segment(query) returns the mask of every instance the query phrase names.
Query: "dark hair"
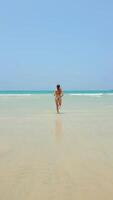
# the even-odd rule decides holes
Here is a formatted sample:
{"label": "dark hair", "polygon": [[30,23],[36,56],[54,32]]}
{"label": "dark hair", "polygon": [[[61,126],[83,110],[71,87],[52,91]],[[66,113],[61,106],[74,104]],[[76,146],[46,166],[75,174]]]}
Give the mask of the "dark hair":
{"label": "dark hair", "polygon": [[59,84],[56,86],[58,90],[60,89],[60,85]]}

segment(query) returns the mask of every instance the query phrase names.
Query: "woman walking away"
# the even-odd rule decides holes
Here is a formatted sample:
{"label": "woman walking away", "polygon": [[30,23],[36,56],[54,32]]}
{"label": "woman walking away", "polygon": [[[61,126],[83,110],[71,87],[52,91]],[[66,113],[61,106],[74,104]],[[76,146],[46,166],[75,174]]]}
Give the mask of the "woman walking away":
{"label": "woman walking away", "polygon": [[62,100],[63,92],[59,84],[58,86],[57,84],[56,89],[54,93],[56,106],[57,113],[59,114],[59,109],[60,109],[62,104]]}

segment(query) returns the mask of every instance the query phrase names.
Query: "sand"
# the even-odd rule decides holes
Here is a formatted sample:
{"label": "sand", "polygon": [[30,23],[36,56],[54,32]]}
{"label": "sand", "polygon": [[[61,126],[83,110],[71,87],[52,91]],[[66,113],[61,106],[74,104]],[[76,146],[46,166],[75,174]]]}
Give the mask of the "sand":
{"label": "sand", "polygon": [[54,107],[53,97],[41,95],[34,96],[24,97],[19,96],[3,97],[5,96],[0,97],[0,179],[0,200],[76,200],[113,200],[113,97],[82,97],[64,96],[64,106],[60,115],[56,114]]}

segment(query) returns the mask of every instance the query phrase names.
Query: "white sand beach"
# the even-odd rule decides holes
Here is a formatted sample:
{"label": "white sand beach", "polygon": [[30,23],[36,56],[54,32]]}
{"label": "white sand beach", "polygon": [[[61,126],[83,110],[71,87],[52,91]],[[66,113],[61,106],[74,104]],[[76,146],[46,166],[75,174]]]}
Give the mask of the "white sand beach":
{"label": "white sand beach", "polygon": [[113,200],[113,95],[97,96],[76,96],[64,95],[64,104],[60,115],[56,114],[53,95],[49,95],[13,96],[0,96],[0,200],[76,200]]}

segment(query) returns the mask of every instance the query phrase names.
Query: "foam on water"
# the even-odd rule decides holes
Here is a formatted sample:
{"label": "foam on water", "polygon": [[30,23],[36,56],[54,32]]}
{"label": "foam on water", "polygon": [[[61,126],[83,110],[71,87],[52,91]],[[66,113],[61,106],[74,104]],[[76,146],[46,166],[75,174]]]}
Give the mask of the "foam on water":
{"label": "foam on water", "polygon": [[32,96],[32,94],[0,94],[0,96],[16,96],[14,97],[19,96]]}
{"label": "foam on water", "polygon": [[73,93],[68,95],[73,96],[94,96],[99,97],[105,95],[103,93],[97,94],[92,93],[92,94],[87,93],[81,94],[83,93],[79,94],[81,93],[77,94]]}
{"label": "foam on water", "polygon": [[[96,97],[100,97],[106,95],[113,95],[113,91],[111,90],[99,90],[93,91],[93,90],[91,91],[87,90],[81,91],[83,90],[79,91],[75,90],[75,91],[70,90],[68,91],[64,91],[64,95],[77,96],[83,96]],[[37,95],[53,95],[53,91],[0,91],[0,96],[7,97],[7,96],[10,97],[10,96],[17,97],[21,97],[25,96],[27,97]]]}

